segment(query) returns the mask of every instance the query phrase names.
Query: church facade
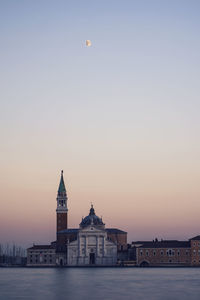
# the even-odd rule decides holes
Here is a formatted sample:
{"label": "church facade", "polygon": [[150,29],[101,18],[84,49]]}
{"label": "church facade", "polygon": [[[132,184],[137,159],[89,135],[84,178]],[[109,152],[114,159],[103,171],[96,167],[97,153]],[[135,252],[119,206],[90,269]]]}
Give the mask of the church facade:
{"label": "church facade", "polygon": [[80,227],[77,233],[77,239],[67,244],[67,261],[68,265],[115,265],[117,262],[117,244],[110,240],[108,240],[108,236],[105,228],[105,224],[103,224],[102,219],[98,218],[95,214],[93,206],[91,206],[90,212],[88,216],[81,221]]}
{"label": "church facade", "polygon": [[56,222],[57,226],[56,231],[56,241],[51,243],[51,245],[35,245],[27,249],[27,266],[96,266],[111,266],[117,264],[118,252],[127,250],[127,232],[114,228],[106,228],[102,219],[96,215],[93,205],[92,204],[88,216],[82,219],[79,225],[79,228],[68,228],[68,211],[67,204],[68,200],[62,170],[57,197]]}

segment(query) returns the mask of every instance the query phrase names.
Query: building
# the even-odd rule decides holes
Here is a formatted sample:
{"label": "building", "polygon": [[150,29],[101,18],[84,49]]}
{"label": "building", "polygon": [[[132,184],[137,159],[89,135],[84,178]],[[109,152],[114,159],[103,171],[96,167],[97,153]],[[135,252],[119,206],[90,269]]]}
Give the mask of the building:
{"label": "building", "polygon": [[67,249],[68,249],[67,254],[67,261],[68,265],[115,265],[117,262],[117,244],[110,239],[108,239],[108,235],[103,222],[102,219],[97,216],[96,215],[92,204],[91,208],[88,216],[81,220],[79,229],[77,231],[77,235],[76,240],[72,241],[73,242],[68,242]]}
{"label": "building", "polygon": [[68,228],[68,211],[67,204],[68,200],[62,171],[57,195],[56,224],[56,241],[48,245],[34,245],[27,249],[27,266],[101,266],[116,265],[149,266],[200,266],[200,235],[193,237],[187,241],[169,240],[137,241],[127,245],[127,232],[121,230],[116,228],[106,228],[102,219],[96,215],[93,205],[92,204],[88,216],[82,219],[78,228]]}
{"label": "building", "polygon": [[56,242],[52,242],[51,245],[34,245],[27,249],[27,266],[83,266],[94,265],[101,266],[116,265],[117,263],[118,257],[122,252],[127,251],[127,232],[114,228],[106,228],[102,219],[96,215],[92,204],[90,210],[89,215],[82,219],[79,225],[79,228],[68,228],[68,213],[67,202],[68,200],[62,170],[57,196],[56,222],[57,226],[56,231]]}
{"label": "building", "polygon": [[200,266],[200,235],[196,236],[190,239],[191,255],[191,265],[194,266]]}
{"label": "building", "polygon": [[136,264],[138,266],[200,266],[200,236],[195,236],[197,237],[192,238],[187,241],[169,240],[163,240],[159,241],[156,239],[152,241],[144,241],[132,242],[131,246],[132,252],[135,256]]}
{"label": "building", "polygon": [[56,249],[55,245],[51,244],[52,245],[34,245],[31,247],[27,249],[27,266],[41,266],[39,267],[46,266],[55,266],[56,262]]}

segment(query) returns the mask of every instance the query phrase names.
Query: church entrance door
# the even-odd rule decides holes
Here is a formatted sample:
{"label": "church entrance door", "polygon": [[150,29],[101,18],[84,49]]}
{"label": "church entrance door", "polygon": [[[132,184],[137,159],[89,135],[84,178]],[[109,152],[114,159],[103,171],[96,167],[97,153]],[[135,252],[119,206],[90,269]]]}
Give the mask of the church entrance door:
{"label": "church entrance door", "polygon": [[63,259],[60,259],[60,266],[63,266]]}
{"label": "church entrance door", "polygon": [[95,253],[90,253],[90,263],[91,265],[95,264]]}

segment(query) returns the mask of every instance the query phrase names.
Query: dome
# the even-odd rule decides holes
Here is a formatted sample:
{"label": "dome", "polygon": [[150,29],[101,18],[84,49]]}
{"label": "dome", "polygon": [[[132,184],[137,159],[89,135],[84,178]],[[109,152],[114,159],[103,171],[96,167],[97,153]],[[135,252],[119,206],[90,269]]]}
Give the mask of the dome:
{"label": "dome", "polygon": [[82,219],[82,222],[80,223],[80,227],[85,227],[89,225],[100,226],[101,226],[101,227],[105,225],[100,217],[96,216],[95,211],[93,207],[93,205],[91,205],[90,211],[89,215]]}

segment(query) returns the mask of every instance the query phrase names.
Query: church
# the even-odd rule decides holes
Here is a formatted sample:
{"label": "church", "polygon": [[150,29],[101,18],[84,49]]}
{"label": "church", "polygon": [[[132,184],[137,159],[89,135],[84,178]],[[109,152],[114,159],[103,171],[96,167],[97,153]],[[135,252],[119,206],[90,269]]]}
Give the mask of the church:
{"label": "church", "polygon": [[152,241],[134,241],[130,244],[127,244],[127,233],[117,228],[107,228],[102,219],[96,215],[93,205],[91,205],[88,216],[81,220],[78,228],[68,228],[68,207],[67,209],[68,200],[62,171],[56,200],[57,202],[56,217],[57,221],[56,236],[56,240],[49,245],[34,245],[27,249],[27,266],[41,267],[46,266],[52,267],[59,266],[113,266],[117,265],[146,267],[147,266],[191,266],[200,267],[200,234],[186,241],[172,240],[167,240],[161,239],[160,241],[156,238]]}
{"label": "church", "polygon": [[91,205],[88,216],[82,219],[79,225],[79,228],[68,228],[68,214],[67,201],[68,203],[67,193],[64,182],[63,171],[62,171],[56,200],[57,200],[56,218],[57,220],[57,237],[55,242],[53,242],[49,245],[34,245],[27,249],[27,266],[96,266],[112,266],[117,264],[118,256],[119,253],[127,250],[127,232],[114,228],[106,228],[106,227],[102,219],[96,215],[93,205]]}
{"label": "church", "polygon": [[67,265],[93,265],[95,264],[100,265],[112,265],[116,264],[117,260],[117,244],[112,241],[108,239],[107,233],[105,229],[105,225],[102,220],[96,215],[92,204],[88,217],[87,215],[81,222],[79,228],[77,231],[76,240],[68,242],[67,249]]}

